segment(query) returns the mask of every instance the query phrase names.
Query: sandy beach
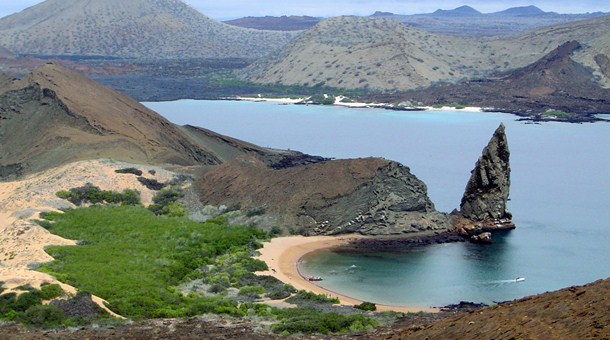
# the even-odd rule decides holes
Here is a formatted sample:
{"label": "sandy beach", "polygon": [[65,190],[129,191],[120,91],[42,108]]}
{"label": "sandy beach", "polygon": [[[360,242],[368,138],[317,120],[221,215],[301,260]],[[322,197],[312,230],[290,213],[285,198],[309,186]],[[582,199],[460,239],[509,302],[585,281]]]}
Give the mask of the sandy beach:
{"label": "sandy beach", "polygon": [[[340,304],[345,305],[356,305],[362,303],[363,301],[334,292],[323,288],[310,281],[303,278],[298,270],[298,262],[306,255],[315,251],[331,248],[366,236],[356,235],[346,235],[344,236],[315,236],[311,237],[295,236],[283,237],[275,238],[264,244],[263,248],[259,250],[260,254],[259,259],[267,263],[269,270],[264,272],[259,272],[256,274],[273,276],[285,283],[291,285],[300,290],[306,290],[340,299]],[[406,313],[421,312],[438,312],[437,308],[424,308],[404,306],[394,306],[377,304],[377,311],[393,311]]]}
{"label": "sandy beach", "polygon": [[[352,102],[346,102],[342,101],[347,97],[337,96],[333,105],[350,108],[378,108],[387,109],[393,105],[385,103],[374,103]],[[228,98],[241,101],[264,102],[283,104],[297,104],[308,97],[293,99],[295,98],[276,98],[254,97],[238,97]],[[483,112],[483,108],[479,107],[464,107],[458,109],[452,106],[435,107],[429,106],[417,107],[423,111],[451,111],[474,112]]]}

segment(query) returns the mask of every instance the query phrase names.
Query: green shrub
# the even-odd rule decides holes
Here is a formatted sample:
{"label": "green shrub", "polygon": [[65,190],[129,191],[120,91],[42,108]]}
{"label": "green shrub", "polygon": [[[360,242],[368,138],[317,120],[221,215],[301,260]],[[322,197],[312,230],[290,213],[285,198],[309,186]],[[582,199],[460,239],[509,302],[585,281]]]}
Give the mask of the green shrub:
{"label": "green shrub", "polygon": [[31,221],[46,229],[50,229],[52,227],[52,223],[50,221],[46,220],[41,220],[35,219]]}
{"label": "green shrub", "polygon": [[318,294],[303,290],[299,290],[296,295],[288,299],[287,302],[298,304],[304,302],[328,304],[337,304],[340,302],[338,298],[329,297],[323,294]]}
{"label": "green shrub", "polygon": [[242,288],[238,291],[238,296],[250,296],[256,298],[260,298],[260,294],[261,295],[265,293],[265,291],[264,287],[260,286],[246,286]]}
{"label": "green shrub", "polygon": [[140,194],[137,190],[129,189],[125,189],[122,193],[122,197],[121,202],[122,204],[129,205],[133,206],[141,204],[141,201]]}
{"label": "green shrub", "polygon": [[160,190],[153,198],[153,203],[147,208],[151,211],[156,215],[166,215],[173,214],[176,216],[186,216],[186,211],[178,202],[177,204],[178,199],[182,197],[183,193],[180,189],[171,187],[173,188],[165,188]]}
{"label": "green shrub", "polygon": [[242,312],[237,310],[235,302],[214,300],[195,294],[185,296],[176,290],[176,286],[191,277],[193,272],[205,266],[214,264],[219,267],[226,268],[226,272],[211,270],[210,281],[222,287],[239,283],[239,278],[263,266],[260,261],[250,258],[249,248],[257,244],[253,239],[265,237],[265,233],[256,229],[218,223],[197,223],[184,218],[160,218],[141,206],[93,206],[88,208],[76,209],[54,217],[55,223],[52,232],[66,238],[86,241],[79,247],[50,247],[46,249],[55,259],[52,263],[43,265],[39,269],[108,301],[112,310],[124,316],[136,319],[170,316],[188,317],[195,315],[201,311],[237,315]]}
{"label": "green shrub", "polygon": [[353,307],[355,308],[366,311],[376,311],[377,307],[376,308],[376,304],[369,302],[363,302],[360,304]]}
{"label": "green shrub", "polygon": [[20,321],[26,325],[30,325],[38,327],[55,327],[60,326],[63,322],[65,318],[64,314],[60,309],[55,306],[51,305],[38,305],[30,308],[16,318]]}
{"label": "green shrub", "polygon": [[64,291],[59,284],[43,284],[41,287],[40,292],[40,296],[42,300],[49,300],[62,296],[64,293]]}
{"label": "green shrub", "polygon": [[187,211],[181,204],[176,202],[172,202],[167,205],[161,210],[161,214],[164,215],[171,217],[183,217],[187,215]]}
{"label": "green shrub", "polygon": [[275,310],[277,317],[282,321],[272,327],[273,331],[277,333],[288,334],[310,333],[329,334],[333,334],[364,331],[373,328],[379,324],[376,320],[359,314],[349,315],[342,315],[335,313],[321,313],[315,309],[301,308],[292,308],[292,309]]}
{"label": "green shrub", "polygon": [[270,238],[276,237],[282,234],[282,228],[281,228],[278,226],[273,226],[268,233],[268,234]]}
{"label": "green shrub", "polygon": [[127,189],[120,193],[113,191],[102,191],[99,187],[95,186],[88,182],[85,186],[70,189],[69,191],[63,190],[57,192],[56,196],[69,201],[77,206],[87,203],[95,204],[102,203],[133,205],[140,205],[140,193],[135,190]]}
{"label": "green shrub", "polygon": [[35,292],[29,292],[23,293],[17,296],[13,304],[12,309],[18,312],[24,312],[31,307],[42,304],[42,300],[39,292],[33,291]]}

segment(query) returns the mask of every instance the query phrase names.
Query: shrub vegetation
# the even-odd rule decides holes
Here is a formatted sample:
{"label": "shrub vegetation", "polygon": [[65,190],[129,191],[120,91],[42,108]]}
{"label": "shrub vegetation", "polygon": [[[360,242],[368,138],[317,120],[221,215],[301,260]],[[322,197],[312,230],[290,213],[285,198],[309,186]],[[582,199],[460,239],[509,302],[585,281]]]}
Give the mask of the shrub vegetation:
{"label": "shrub vegetation", "polygon": [[127,189],[120,193],[115,191],[104,191],[88,182],[86,185],[68,190],[63,190],[56,193],[56,196],[69,201],[77,206],[87,203],[94,204],[108,203],[113,204],[136,205],[141,205],[140,194],[137,190]]}
{"label": "shrub vegetation", "polygon": [[[187,317],[209,313],[237,316],[258,316],[277,321],[270,329],[278,334],[315,333],[326,334],[368,330],[379,323],[373,318],[359,314],[342,315],[326,311],[339,300],[303,291],[298,292],[290,301],[300,301],[303,308],[279,309],[251,302],[265,295],[271,298],[284,298],[296,293],[295,289],[270,276],[256,276],[254,272],[268,269],[265,262],[252,258],[262,239],[268,237],[264,231],[253,228],[229,225],[222,216],[204,223],[195,222],[183,217],[158,216],[152,211],[141,206],[95,205],[91,207],[69,210],[64,213],[52,212],[41,215],[49,222],[50,232],[69,239],[80,240],[80,246],[50,247],[46,250],[56,260],[38,268],[64,282],[103,298],[109,302],[109,308],[121,315],[136,320],[148,318]],[[42,306],[43,299],[55,297],[61,292],[56,285],[47,285],[39,291],[31,290],[18,296],[13,293],[0,295],[0,317],[5,320],[12,320],[43,327],[76,324],[84,321],[66,317],[56,305]],[[185,293],[178,290],[177,286],[194,279],[201,279],[212,287],[209,292]],[[168,207],[180,197],[180,192],[169,187],[160,191],[155,200],[160,207]],[[229,298],[226,293],[228,287],[238,289],[237,298]]]}
{"label": "shrub vegetation", "polygon": [[251,228],[228,225],[214,221],[203,224],[191,221],[185,218],[160,218],[142,207],[122,206],[94,206],[92,207],[67,211],[63,214],[47,214],[54,222],[50,231],[65,238],[86,241],[79,247],[49,247],[47,251],[56,260],[38,269],[53,275],[64,282],[102,297],[108,301],[112,310],[124,316],[136,319],[163,317],[183,317],[212,312],[217,313],[239,314],[236,303],[220,297],[206,297],[193,294],[185,296],[174,288],[182,281],[194,276],[200,276],[198,269],[205,265],[213,263],[215,258],[221,255],[255,246],[257,237],[264,237],[264,232]]}

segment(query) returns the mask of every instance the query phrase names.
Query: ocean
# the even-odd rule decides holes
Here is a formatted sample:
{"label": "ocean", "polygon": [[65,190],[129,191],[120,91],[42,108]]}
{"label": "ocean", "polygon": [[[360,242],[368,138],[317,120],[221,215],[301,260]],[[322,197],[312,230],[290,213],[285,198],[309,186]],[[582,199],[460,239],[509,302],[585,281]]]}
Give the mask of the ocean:
{"label": "ocean", "polygon": [[[550,123],[527,124],[508,114],[452,111],[399,112],[376,109],[353,109],[338,107],[287,105],[249,102],[180,100],[172,102],[143,103],[175,123],[200,126],[266,147],[297,150],[311,154],[337,158],[382,157],[401,162],[428,185],[429,195],[438,210],[449,212],[458,207],[467,181],[478,157],[500,123],[505,123],[511,154],[512,179],[510,208],[517,230],[494,235],[494,244],[485,246],[462,243],[437,245],[402,253],[349,254],[324,251],[308,256],[301,267],[305,274],[324,277],[320,285],[333,291],[367,301],[392,305],[439,306],[465,301],[491,303],[513,299],[610,277],[610,123],[583,124]],[[522,282],[514,282],[516,277],[527,278]]]}

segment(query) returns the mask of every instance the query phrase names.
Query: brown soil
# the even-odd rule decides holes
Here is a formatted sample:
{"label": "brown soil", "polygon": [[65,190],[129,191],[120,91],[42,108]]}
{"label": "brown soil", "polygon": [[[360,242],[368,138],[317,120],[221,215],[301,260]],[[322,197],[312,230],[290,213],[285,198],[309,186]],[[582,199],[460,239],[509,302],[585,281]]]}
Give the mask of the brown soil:
{"label": "brown soil", "polygon": [[555,292],[525,298],[486,309],[442,320],[425,327],[415,326],[408,328],[398,329],[394,328],[387,334],[375,338],[380,339],[610,339],[610,278],[580,287],[571,287]]}

